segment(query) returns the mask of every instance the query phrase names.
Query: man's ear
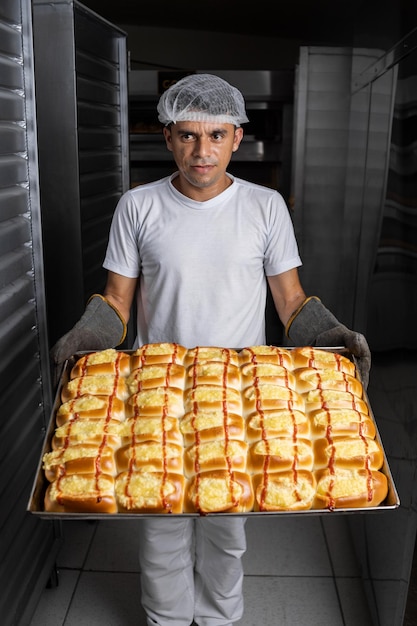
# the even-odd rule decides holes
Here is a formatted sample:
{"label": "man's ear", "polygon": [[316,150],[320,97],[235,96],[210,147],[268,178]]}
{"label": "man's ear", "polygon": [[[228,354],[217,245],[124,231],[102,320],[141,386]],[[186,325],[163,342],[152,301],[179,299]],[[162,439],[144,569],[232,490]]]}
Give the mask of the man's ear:
{"label": "man's ear", "polygon": [[171,130],[169,126],[165,126],[163,129],[163,133],[166,143],[167,149],[171,151],[172,151],[172,139]]}
{"label": "man's ear", "polygon": [[237,151],[241,142],[243,138],[244,132],[242,127],[236,127],[235,130],[233,148],[233,152]]}

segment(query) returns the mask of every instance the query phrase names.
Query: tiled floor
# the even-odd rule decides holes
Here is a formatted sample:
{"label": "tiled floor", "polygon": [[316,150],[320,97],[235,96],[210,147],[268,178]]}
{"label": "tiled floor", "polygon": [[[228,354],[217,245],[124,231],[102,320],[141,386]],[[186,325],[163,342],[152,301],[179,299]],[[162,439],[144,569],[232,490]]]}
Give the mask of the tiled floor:
{"label": "tiled floor", "polygon": [[[248,550],[244,558],[245,572],[244,588],[245,613],[238,626],[369,626],[373,624],[362,576],[364,566],[360,556],[357,560],[358,541],[353,543],[349,516],[340,514],[304,516],[288,515],[249,518],[247,525]],[[63,526],[64,543],[58,557],[58,585],[44,591],[30,626],[145,626],[146,622],[140,603],[140,585],[137,554],[140,537],[135,519],[122,521],[65,522]],[[375,358],[369,393],[373,407],[373,396],[385,420],[385,407],[393,408],[399,425],[403,427],[408,442],[410,435],[407,424],[417,419],[417,356],[403,358],[400,354],[396,368],[389,360],[389,367],[398,374],[398,383],[392,384],[392,374],[387,385],[387,360]],[[392,553],[399,563],[389,562],[390,571],[400,569],[399,581],[391,574],[378,581],[385,592],[380,603],[378,625],[399,626],[402,622],[390,617],[402,612],[397,606],[390,612],[390,607],[399,602],[396,583],[407,593],[407,577],[404,573],[404,555],[410,552],[409,546],[400,546]],[[396,511],[389,511],[387,522],[392,534],[399,533],[398,543],[411,541],[400,522],[403,517]],[[390,441],[388,446],[395,467],[404,444]],[[407,529],[413,507],[412,503],[405,511]],[[397,428],[395,438],[401,438],[401,428]],[[401,479],[401,489],[410,489]],[[402,384],[409,390],[402,392]],[[384,608],[384,597],[388,608]],[[405,572],[410,570],[406,563]]]}
{"label": "tiled floor", "polygon": [[[313,516],[308,519],[293,517],[250,519],[247,524],[248,550],[245,556],[245,617],[238,623],[244,626],[253,626],[283,624],[302,626],[368,626],[370,621],[357,564],[354,557],[345,518],[337,515],[325,518]],[[86,626],[144,626],[146,622],[139,601],[140,586],[137,557],[138,542],[137,521],[127,520],[121,523],[117,521],[82,522],[78,521],[66,522],[64,528],[64,543],[58,559],[58,587],[45,590],[30,626]]]}

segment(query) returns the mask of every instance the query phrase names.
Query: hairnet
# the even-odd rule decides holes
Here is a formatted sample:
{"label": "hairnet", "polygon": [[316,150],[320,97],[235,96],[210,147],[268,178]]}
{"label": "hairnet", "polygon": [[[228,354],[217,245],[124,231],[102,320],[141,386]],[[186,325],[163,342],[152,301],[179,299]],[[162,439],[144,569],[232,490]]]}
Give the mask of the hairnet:
{"label": "hairnet", "polygon": [[240,91],[221,78],[210,74],[193,74],[178,81],[162,94],[157,107],[159,121],[166,125],[172,122],[185,121],[210,122],[230,123],[238,126],[249,121],[246,115],[244,99]]}

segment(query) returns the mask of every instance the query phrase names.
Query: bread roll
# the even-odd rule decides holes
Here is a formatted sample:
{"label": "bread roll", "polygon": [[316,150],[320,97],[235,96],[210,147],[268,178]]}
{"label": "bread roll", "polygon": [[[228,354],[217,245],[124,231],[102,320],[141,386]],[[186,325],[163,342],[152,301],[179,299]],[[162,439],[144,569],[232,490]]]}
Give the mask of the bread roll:
{"label": "bread roll", "polygon": [[206,361],[200,362],[198,361],[189,366],[187,373],[186,384],[187,388],[194,387],[201,385],[213,385],[231,387],[240,391],[241,383],[241,376],[240,369],[235,365],[227,362],[217,361]]}
{"label": "bread roll", "polygon": [[198,387],[187,389],[184,394],[184,406],[185,412],[211,411],[220,409],[234,413],[241,413],[242,404],[241,403],[241,394],[236,389],[214,385],[198,385]]}
{"label": "bread roll", "polygon": [[51,482],[57,479],[60,475],[83,474],[93,474],[98,471],[105,474],[116,475],[116,466],[113,448],[103,445],[82,443],[56,449],[43,455],[43,467],[47,480]]}
{"label": "bread roll", "polygon": [[169,363],[165,364],[146,365],[136,369],[127,377],[127,386],[131,395],[137,393],[142,390],[150,389],[160,387],[174,387],[180,389],[184,389],[185,375],[185,367],[179,364]]}
{"label": "bread roll", "polygon": [[100,396],[84,395],[61,404],[58,409],[56,415],[56,425],[60,426],[74,419],[109,419],[121,421],[125,418],[124,402],[117,397],[109,396]]}
{"label": "bread roll", "polygon": [[334,466],[343,467],[350,469],[364,469],[368,468],[374,470],[380,469],[383,464],[383,453],[380,445],[376,440],[364,437],[334,437],[329,440],[325,438],[317,439],[314,443],[314,447],[315,469],[321,469]]}
{"label": "bread roll", "polygon": [[323,390],[316,389],[302,395],[305,402],[305,409],[307,413],[320,409],[351,409],[367,415],[369,411],[366,401],[349,392],[323,389]]}
{"label": "bread roll", "polygon": [[131,371],[145,365],[149,365],[165,363],[183,364],[187,349],[182,345],[174,343],[155,343],[151,344],[145,344],[132,353],[131,358]]}
{"label": "bread roll", "polygon": [[182,390],[172,387],[156,387],[158,388],[146,389],[138,392],[129,397],[126,403],[126,413],[127,417],[145,416],[160,416],[167,415],[171,417],[179,417],[184,413],[183,402],[183,394]]}
{"label": "bread roll", "polygon": [[191,412],[187,413],[180,421],[180,430],[183,436],[185,445],[190,445],[197,441],[202,442],[221,439],[236,439],[245,440],[245,423],[243,417],[240,415],[221,410],[213,411],[203,411],[195,413]]}
{"label": "bread roll", "polygon": [[332,369],[344,372],[354,377],[356,376],[356,368],[353,362],[347,357],[336,352],[310,347],[300,347],[292,349],[291,354],[293,366],[293,369],[305,368],[326,369]]}
{"label": "bread roll", "polygon": [[45,511],[64,513],[92,513],[96,514],[103,513],[109,514],[117,512],[117,506],[114,491],[114,477],[107,474],[77,474],[65,475],[52,482],[47,488],[44,501]]}
{"label": "bread roll", "polygon": [[184,365],[188,367],[197,362],[201,363],[207,361],[217,361],[237,366],[239,365],[239,356],[237,351],[233,349],[214,346],[197,346],[187,351],[184,361]]}
{"label": "bread roll", "polygon": [[239,361],[241,366],[250,363],[254,364],[269,363],[276,364],[284,367],[290,371],[293,367],[291,352],[285,348],[273,346],[262,345],[260,346],[252,346],[243,348],[239,354]]}
{"label": "bread roll", "polygon": [[287,437],[279,437],[270,439],[258,441],[250,446],[248,462],[248,471],[254,473],[259,473],[263,471],[287,471],[293,469],[297,469],[312,470],[314,461],[313,447],[310,441],[306,439],[295,439]]}
{"label": "bread roll", "polygon": [[82,376],[69,381],[62,387],[61,396],[63,402],[86,395],[114,396],[124,401],[129,395],[125,377],[111,374],[103,375]]}
{"label": "bread roll", "polygon": [[163,415],[161,416],[140,416],[136,418],[130,418],[121,424],[120,431],[120,435],[122,439],[122,445],[132,444],[150,440],[156,441],[160,441],[164,440],[168,443],[174,443],[182,445],[183,439],[179,427],[179,422],[178,418]]}
{"label": "bread roll", "polygon": [[82,443],[86,443],[102,445],[107,445],[113,448],[119,447],[121,444],[120,432],[121,424],[118,420],[96,419],[81,419],[66,423],[56,429],[51,444],[53,450],[71,445],[76,445]]}
{"label": "bread roll", "polygon": [[362,413],[354,409],[346,408],[336,408],[328,409],[320,408],[309,413],[308,416],[311,426],[311,436],[313,439],[330,435],[339,436],[361,436],[373,439],[376,435],[376,428],[374,423],[370,416]]}
{"label": "bread roll", "polygon": [[259,384],[273,384],[286,387],[296,391],[296,379],[293,373],[283,366],[273,363],[264,363],[256,364],[251,362],[242,366],[242,388],[244,389]]}
{"label": "bread roll", "polygon": [[138,443],[125,445],[117,450],[115,454],[118,472],[128,471],[157,472],[167,471],[182,474],[183,470],[183,446],[178,444],[161,441],[150,440]]}
{"label": "bread roll", "polygon": [[251,511],[253,507],[254,498],[251,480],[249,475],[243,472],[223,470],[217,470],[213,471],[208,471],[194,476],[188,481],[185,492],[184,507],[184,513],[198,513],[202,514],[217,513],[243,513]]}
{"label": "bread roll", "polygon": [[262,384],[249,387],[242,392],[244,414],[248,415],[257,411],[263,411],[284,409],[304,411],[304,401],[301,395],[289,388],[277,385]]}
{"label": "bread roll", "polygon": [[296,384],[296,388],[299,393],[305,393],[313,389],[330,389],[349,392],[361,399],[364,391],[361,382],[356,378],[342,371],[329,369],[300,368],[295,371]]}
{"label": "bread roll", "polygon": [[303,470],[291,471],[276,472],[270,473],[264,472],[254,475],[252,479],[255,496],[254,511],[299,511],[311,509],[314,501],[316,490],[316,482],[314,474],[309,471]]}
{"label": "bread roll", "polygon": [[248,446],[246,442],[239,440],[215,440],[202,443],[197,443],[187,447],[184,453],[184,470],[186,477],[190,477],[195,474],[208,470],[227,469],[242,471],[246,470]]}
{"label": "bread roll", "polygon": [[332,470],[328,469],[316,471],[317,487],[314,508],[320,509],[325,508],[333,509],[344,508],[364,508],[377,506],[383,502],[388,493],[388,485],[386,475],[379,471],[362,469],[358,470],[337,467]]}
{"label": "bread roll", "polygon": [[130,373],[130,356],[123,352],[118,351],[112,348],[106,350],[89,353],[81,357],[77,360],[70,373],[70,379],[88,375],[97,375],[108,374],[126,376]]}
{"label": "bread roll", "polygon": [[183,512],[184,492],[185,479],[182,475],[168,472],[135,472],[127,471],[119,474],[115,480],[115,491],[119,512],[149,514],[178,514]]}
{"label": "bread roll", "polygon": [[259,440],[285,436],[294,437],[308,438],[310,434],[310,421],[304,412],[294,410],[282,409],[280,410],[273,410],[256,412],[248,416],[246,423],[247,441],[251,443]]}

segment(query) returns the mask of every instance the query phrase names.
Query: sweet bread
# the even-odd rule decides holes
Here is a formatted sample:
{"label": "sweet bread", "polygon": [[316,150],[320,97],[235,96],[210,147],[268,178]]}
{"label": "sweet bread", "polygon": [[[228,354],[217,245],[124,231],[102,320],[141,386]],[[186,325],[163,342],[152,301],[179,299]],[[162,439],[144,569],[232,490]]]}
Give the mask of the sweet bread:
{"label": "sweet bread", "polygon": [[100,395],[94,396],[87,394],[63,403],[59,406],[56,415],[56,423],[58,427],[70,421],[76,419],[104,419],[122,421],[125,419],[125,404],[121,399],[114,396],[102,396]]}
{"label": "sweet bread", "polygon": [[326,438],[317,439],[314,443],[314,450],[315,468],[320,469],[332,467],[345,467],[349,469],[366,469],[377,470],[381,468],[383,464],[383,455],[382,448],[376,440],[365,437],[340,437]]}
{"label": "sweet bread", "polygon": [[183,439],[180,431],[178,418],[164,415],[158,416],[146,416],[132,417],[124,421],[120,426],[119,433],[122,440],[122,445],[133,444],[143,441],[160,441],[164,440],[168,443],[174,443],[183,445]]}
{"label": "sweet bread", "polygon": [[86,395],[114,396],[124,401],[129,397],[129,394],[125,377],[113,374],[100,374],[98,375],[89,375],[81,376],[71,379],[62,387],[61,394],[62,401],[64,402]]}
{"label": "sweet bread", "polygon": [[374,423],[369,414],[364,414],[355,409],[349,408],[327,408],[321,407],[308,413],[311,429],[311,434],[312,438],[325,437],[329,435],[340,436],[354,436],[367,437],[373,439],[376,437],[376,428]]}
{"label": "sweet bread", "polygon": [[350,392],[330,389],[314,389],[304,394],[302,394],[305,402],[305,411],[309,413],[312,411],[324,408],[327,409],[351,409],[367,415],[369,411],[366,401]]}
{"label": "sweet bread", "polygon": [[127,378],[127,384],[130,396],[143,390],[156,388],[173,387],[180,389],[184,389],[185,379],[185,369],[182,365],[174,363],[146,365],[133,370]]}
{"label": "sweet bread", "polygon": [[292,438],[296,437],[309,438],[311,430],[311,423],[305,412],[299,410],[285,409],[279,409],[256,412],[249,415],[246,421],[246,436],[249,443],[265,439],[284,436]]}
{"label": "sweet bread", "polygon": [[270,473],[265,472],[254,475],[253,480],[253,485],[255,497],[254,511],[299,511],[311,509],[316,495],[316,481],[314,473],[306,470],[288,471]]}
{"label": "sweet bread", "polygon": [[181,475],[176,473],[152,471],[137,472],[133,471],[119,473],[115,480],[115,494],[119,512],[149,514],[177,514],[183,512],[185,478]]}
{"label": "sweet bread", "polygon": [[131,356],[131,370],[147,365],[166,363],[183,364],[184,358],[187,352],[185,347],[176,343],[161,343],[145,344],[133,352]]}
{"label": "sweet bread", "polygon": [[312,445],[310,441],[306,439],[300,439],[288,437],[275,437],[261,440],[251,445],[249,451],[249,458],[248,469],[252,473],[283,471],[294,469],[301,469],[312,470],[314,463],[314,453]]}
{"label": "sweet bread", "polygon": [[243,513],[251,511],[253,507],[254,499],[252,484],[249,474],[243,472],[224,470],[214,470],[200,473],[193,476],[187,483],[184,502],[184,513],[191,513],[207,514],[212,513]]}
{"label": "sweet bread", "polygon": [[242,365],[241,369],[242,373],[242,388],[245,389],[245,388],[261,384],[270,384],[282,386],[295,390],[296,390],[296,378],[293,372],[281,365],[274,363],[264,363],[256,364],[252,362]]}
{"label": "sweet bread", "polygon": [[259,364],[266,363],[279,365],[289,370],[293,370],[293,365],[291,351],[281,347],[266,345],[262,345],[260,346],[252,346],[243,348],[239,353],[239,361],[241,366],[251,363],[254,364]]}
{"label": "sweet bread", "polygon": [[184,365],[188,367],[198,362],[216,361],[237,366],[239,365],[239,354],[235,349],[213,346],[197,346],[187,351],[184,360]]}
{"label": "sweet bread", "polygon": [[285,386],[270,384],[254,385],[243,390],[242,394],[243,402],[243,408],[245,416],[260,410],[264,411],[281,409],[294,410],[304,410],[305,404],[301,395],[297,392]]}
{"label": "sweet bread", "polygon": [[112,348],[102,351],[89,353],[79,358],[71,369],[70,378],[76,378],[88,375],[99,375],[106,374],[126,376],[130,373],[130,357],[127,353],[121,352]]}
{"label": "sweet bread", "polygon": [[140,416],[152,416],[168,415],[172,417],[179,417],[184,413],[183,404],[183,391],[174,387],[156,387],[158,388],[144,389],[130,396],[126,402],[126,413],[127,417]]}
{"label": "sweet bread", "polygon": [[311,390],[334,390],[343,391],[351,393],[359,398],[363,397],[363,388],[361,382],[356,378],[345,372],[337,370],[329,369],[301,368],[295,371],[296,388],[299,393],[305,393]]}
{"label": "sweet bread", "polygon": [[167,471],[183,474],[183,446],[175,443],[168,443],[163,440],[148,440],[132,444],[128,444],[118,449],[115,454],[118,473],[125,471],[160,472]]}
{"label": "sweet bread", "polygon": [[237,413],[241,413],[242,407],[242,401],[240,392],[234,388],[221,385],[199,385],[192,388],[186,389],[184,395],[184,406],[185,412],[208,411],[221,409]]}
{"label": "sweet bread", "polygon": [[121,446],[121,439],[120,435],[121,429],[121,421],[110,419],[89,419],[85,418],[71,421],[64,424],[56,428],[52,440],[52,449],[56,449],[71,445],[76,445],[80,443],[87,443],[103,445],[104,444],[114,448]]}
{"label": "sweet bread", "polygon": [[246,471],[248,444],[240,440],[218,440],[207,441],[203,443],[199,442],[187,447],[184,452],[184,468],[186,477],[206,471],[210,470],[227,469],[239,471]]}
{"label": "sweet bread", "polygon": [[115,451],[110,446],[85,443],[74,444],[55,449],[43,455],[42,464],[47,480],[51,482],[57,479],[62,475],[81,474],[93,474],[98,471],[105,474],[116,475]]}
{"label": "sweet bread", "polygon": [[186,446],[194,443],[197,441],[201,442],[217,440],[236,439],[245,440],[245,421],[241,415],[219,409],[211,411],[189,412],[184,415],[180,421],[180,429]]}
{"label": "sweet bread", "polygon": [[107,474],[98,473],[90,473],[88,474],[75,474],[65,475],[50,483],[46,490],[45,499],[45,510],[52,512],[83,513],[103,513],[110,514],[118,511],[115,495],[115,481],[114,477]]}
{"label": "sweet bread", "polygon": [[112,349],[88,353],[76,360],[61,387],[61,402],[56,411],[50,449],[43,454],[42,466],[46,482],[44,505],[46,511],[64,513],[198,514],[271,512],[372,507],[383,503],[388,494],[388,481],[384,469],[384,454],[362,384],[356,375],[355,363],[346,356],[330,350],[307,347],[289,349],[266,345],[245,347],[240,350],[215,346],[198,346],[188,349],[176,343],[147,344],[130,354]]}
{"label": "sweet bread", "polygon": [[338,467],[337,468],[320,470],[316,472],[317,488],[314,503],[314,507],[318,509],[325,508],[333,509],[344,508],[364,508],[377,506],[383,502],[387,495],[388,491],[387,477],[380,471],[364,469],[350,469]]}
{"label": "sweet bread", "polygon": [[231,387],[239,391],[241,387],[241,372],[237,365],[224,361],[198,361],[193,363],[188,367],[186,384],[187,388],[194,388],[200,385],[211,385]]}
{"label": "sweet bread", "polygon": [[354,377],[356,376],[356,368],[354,363],[347,357],[339,353],[328,350],[306,346],[294,348],[291,352],[292,362],[292,367],[295,371],[300,368],[331,369],[344,372]]}
{"label": "sweet bread", "polygon": [[265,471],[274,472],[281,472],[293,469],[303,469],[312,470],[314,462],[314,455],[312,443],[307,439],[293,439],[290,437],[276,437],[272,439],[264,439],[251,445],[249,451],[249,462],[248,467],[251,472],[255,474]]}

